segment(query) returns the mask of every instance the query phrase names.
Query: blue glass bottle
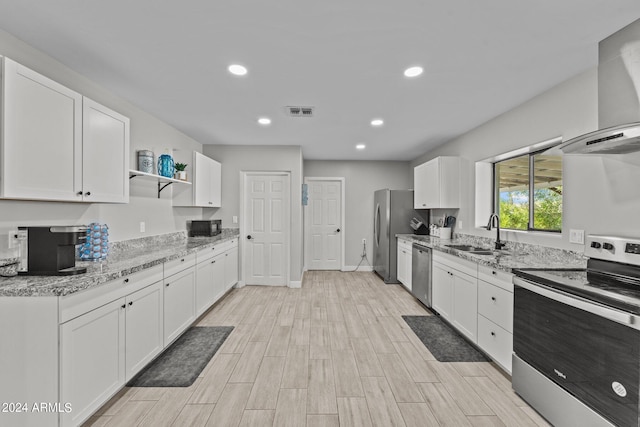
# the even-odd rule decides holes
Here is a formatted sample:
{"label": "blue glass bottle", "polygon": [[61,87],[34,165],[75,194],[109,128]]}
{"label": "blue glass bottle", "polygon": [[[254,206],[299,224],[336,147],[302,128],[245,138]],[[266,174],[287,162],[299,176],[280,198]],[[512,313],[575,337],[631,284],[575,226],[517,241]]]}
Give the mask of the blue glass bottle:
{"label": "blue glass bottle", "polygon": [[158,159],[158,166],[157,164],[158,175],[169,178],[173,178],[175,172],[175,168],[174,161],[171,155],[167,154],[161,154]]}

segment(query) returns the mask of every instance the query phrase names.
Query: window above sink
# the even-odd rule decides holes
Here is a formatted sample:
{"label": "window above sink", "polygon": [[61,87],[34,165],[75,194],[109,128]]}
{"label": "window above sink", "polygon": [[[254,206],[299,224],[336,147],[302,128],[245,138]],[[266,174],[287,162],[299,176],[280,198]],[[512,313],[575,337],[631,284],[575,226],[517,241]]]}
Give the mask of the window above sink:
{"label": "window above sink", "polygon": [[476,227],[483,227],[491,214],[495,213],[499,214],[502,229],[509,230],[553,232],[561,232],[563,187],[562,182],[562,154],[556,147],[563,141],[560,137],[499,155],[476,163]]}

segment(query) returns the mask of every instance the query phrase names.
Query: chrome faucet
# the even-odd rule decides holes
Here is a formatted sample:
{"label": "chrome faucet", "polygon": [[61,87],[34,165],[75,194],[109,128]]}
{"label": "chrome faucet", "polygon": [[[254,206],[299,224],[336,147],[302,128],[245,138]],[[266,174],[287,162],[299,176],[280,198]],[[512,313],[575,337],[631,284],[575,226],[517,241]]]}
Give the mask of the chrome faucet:
{"label": "chrome faucet", "polygon": [[488,224],[485,228],[490,231],[493,227],[495,227],[497,232],[495,246],[495,250],[499,250],[506,246],[506,243],[501,242],[500,239],[500,219],[498,215],[494,213],[490,216]]}

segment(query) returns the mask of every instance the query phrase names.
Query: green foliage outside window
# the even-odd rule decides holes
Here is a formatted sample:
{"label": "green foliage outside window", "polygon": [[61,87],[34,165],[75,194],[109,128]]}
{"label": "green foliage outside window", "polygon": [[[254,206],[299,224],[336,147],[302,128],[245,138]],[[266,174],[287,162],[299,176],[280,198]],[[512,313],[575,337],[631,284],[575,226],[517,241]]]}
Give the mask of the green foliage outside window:
{"label": "green foliage outside window", "polygon": [[[540,230],[560,231],[562,226],[562,188],[561,186],[555,191],[547,189],[539,189],[534,192],[534,225],[532,228]],[[511,199],[507,196],[504,198],[501,197],[499,209],[501,221],[501,227],[510,229],[527,230],[529,219],[529,203],[527,202],[517,204],[513,203],[513,197],[517,200],[528,199],[528,191],[514,191]]]}
{"label": "green foliage outside window", "polygon": [[[562,223],[562,156],[539,153],[533,153],[511,158],[494,164],[496,194],[498,202],[496,208],[501,221],[501,227],[507,229],[526,230],[531,229],[549,231],[561,231]],[[529,195],[532,182],[534,187],[533,194],[533,206],[530,205],[531,201]]]}

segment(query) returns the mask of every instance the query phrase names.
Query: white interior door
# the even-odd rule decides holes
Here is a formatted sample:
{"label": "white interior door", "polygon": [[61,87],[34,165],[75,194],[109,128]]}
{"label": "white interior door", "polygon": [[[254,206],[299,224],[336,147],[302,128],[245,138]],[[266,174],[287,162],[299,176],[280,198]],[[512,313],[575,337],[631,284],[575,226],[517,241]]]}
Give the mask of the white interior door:
{"label": "white interior door", "polygon": [[343,183],[342,179],[329,179],[307,178],[308,190],[308,203],[306,207],[305,217],[307,268],[311,270],[340,270],[342,266],[342,251],[343,219],[342,204]]}
{"label": "white interior door", "polygon": [[274,174],[255,174],[247,173],[245,177],[244,196],[244,228],[245,260],[244,267],[245,285],[288,285],[289,232],[290,222],[290,176],[284,173]]}

